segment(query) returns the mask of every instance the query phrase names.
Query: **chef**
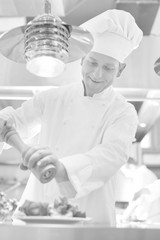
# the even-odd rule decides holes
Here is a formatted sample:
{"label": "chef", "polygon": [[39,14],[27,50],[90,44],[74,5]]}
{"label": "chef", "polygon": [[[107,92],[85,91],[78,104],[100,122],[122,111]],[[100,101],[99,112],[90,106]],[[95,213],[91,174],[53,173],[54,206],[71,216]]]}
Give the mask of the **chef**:
{"label": "chef", "polygon": [[23,103],[21,107],[16,110],[10,107],[3,109],[0,114],[1,121],[0,125],[1,139],[3,143],[3,130],[5,124],[12,124],[24,140],[35,135],[39,130],[39,144],[35,146],[31,146],[23,158],[23,163],[29,170],[36,162],[40,166],[45,166],[49,162],[53,163],[57,170],[55,178],[50,183],[42,184],[32,173],[30,176],[20,202],[23,203],[25,199],[36,201],[53,202],[56,197],[61,195],[67,197],[91,218],[93,222],[102,223],[112,226],[116,225],[115,216],[115,200],[114,193],[115,189],[114,176],[119,168],[128,160],[132,143],[134,139],[138,121],[136,112],[134,106],[127,102],[125,98],[115,91],[112,86],[115,79],[120,76],[125,67],[124,61],[129,54],[139,46],[143,34],[130,13],[120,10],[113,9],[105,12],[89,21],[85,24],[88,29],[92,31],[95,43],[91,52],[81,61],[82,69],[82,82],[51,89],[37,94],[31,99]]}

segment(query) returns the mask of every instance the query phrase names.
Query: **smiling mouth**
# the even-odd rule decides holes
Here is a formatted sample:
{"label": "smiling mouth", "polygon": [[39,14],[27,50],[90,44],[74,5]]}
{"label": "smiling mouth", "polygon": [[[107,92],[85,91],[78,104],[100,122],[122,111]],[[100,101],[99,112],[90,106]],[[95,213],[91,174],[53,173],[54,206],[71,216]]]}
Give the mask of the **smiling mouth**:
{"label": "smiling mouth", "polygon": [[94,80],[91,78],[89,79],[94,83],[98,83],[97,84],[102,82]]}

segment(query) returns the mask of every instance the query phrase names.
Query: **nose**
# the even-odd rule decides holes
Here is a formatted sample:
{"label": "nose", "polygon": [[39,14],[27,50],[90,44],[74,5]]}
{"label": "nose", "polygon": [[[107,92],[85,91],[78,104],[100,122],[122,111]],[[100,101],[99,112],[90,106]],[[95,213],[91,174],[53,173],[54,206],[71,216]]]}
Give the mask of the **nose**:
{"label": "nose", "polygon": [[94,71],[94,75],[96,79],[97,77],[97,79],[102,77],[102,71],[101,67],[97,67]]}

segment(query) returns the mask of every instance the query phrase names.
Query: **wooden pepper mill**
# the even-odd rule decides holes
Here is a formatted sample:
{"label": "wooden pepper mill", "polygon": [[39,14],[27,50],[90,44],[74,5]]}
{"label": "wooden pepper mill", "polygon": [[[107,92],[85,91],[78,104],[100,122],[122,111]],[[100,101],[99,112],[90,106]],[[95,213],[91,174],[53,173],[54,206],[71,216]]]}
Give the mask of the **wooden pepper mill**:
{"label": "wooden pepper mill", "polygon": [[[7,126],[5,132],[4,136],[4,140],[5,142],[13,147],[19,151],[23,158],[25,154],[29,147],[29,146],[25,144],[17,132],[13,127],[11,128],[7,128]],[[41,167],[37,165],[34,168],[30,169],[33,174],[38,178],[41,183],[46,183],[50,181],[54,178],[56,173],[56,169],[54,165],[52,164],[48,164],[47,166],[43,167]],[[29,169],[21,163],[20,168],[26,170]]]}

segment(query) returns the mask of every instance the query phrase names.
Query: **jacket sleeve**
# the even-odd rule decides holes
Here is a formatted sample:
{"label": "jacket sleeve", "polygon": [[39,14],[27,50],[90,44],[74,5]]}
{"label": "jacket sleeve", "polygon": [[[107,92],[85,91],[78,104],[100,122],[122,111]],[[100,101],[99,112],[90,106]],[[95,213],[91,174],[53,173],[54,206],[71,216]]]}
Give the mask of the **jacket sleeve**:
{"label": "jacket sleeve", "polygon": [[76,196],[78,198],[82,196],[86,195],[95,190],[101,187],[109,180],[110,180],[117,171],[128,159],[130,152],[133,140],[134,140],[135,134],[137,128],[138,120],[137,115],[135,109],[128,110],[130,111],[125,111],[121,116],[117,116],[110,126],[105,129],[103,137],[102,142],[87,152],[83,154],[79,154],[66,157],[62,158],[61,160],[67,170],[68,176],[72,185],[75,189],[77,193]]}
{"label": "jacket sleeve", "polygon": [[[41,123],[41,118],[43,106],[43,98],[44,98],[43,94],[39,94],[31,99],[24,102],[19,108],[15,109],[12,107],[7,107],[0,111],[0,118],[6,120],[9,118],[13,120],[14,126],[17,131],[20,135],[24,141],[26,141],[31,138],[33,137],[39,132]],[[2,146],[3,148],[3,144],[1,144]]]}

